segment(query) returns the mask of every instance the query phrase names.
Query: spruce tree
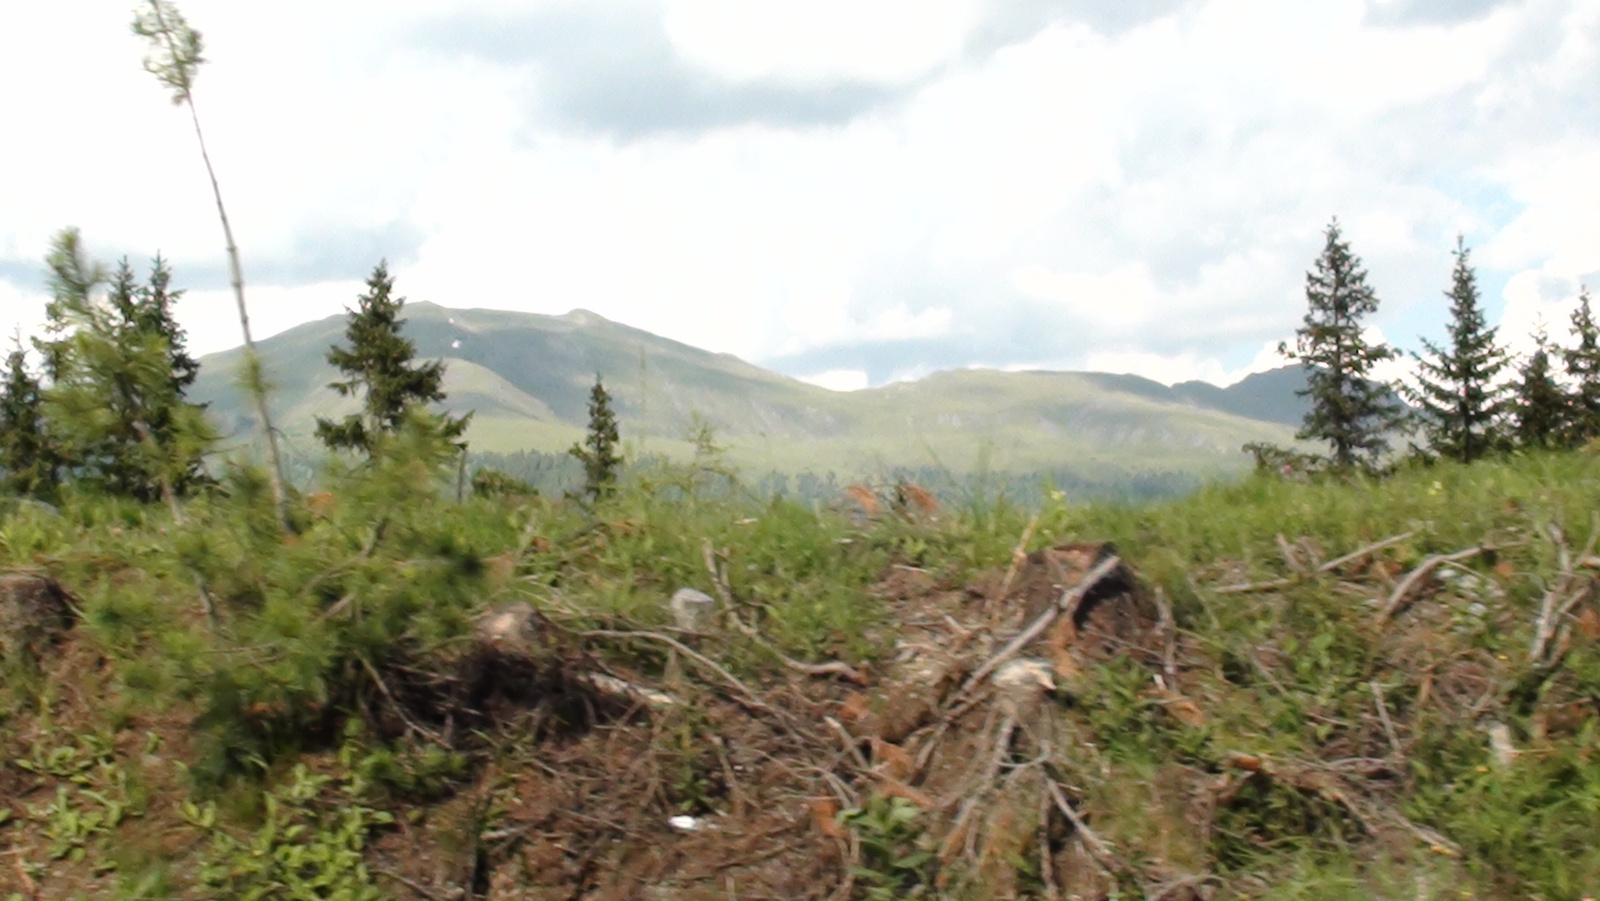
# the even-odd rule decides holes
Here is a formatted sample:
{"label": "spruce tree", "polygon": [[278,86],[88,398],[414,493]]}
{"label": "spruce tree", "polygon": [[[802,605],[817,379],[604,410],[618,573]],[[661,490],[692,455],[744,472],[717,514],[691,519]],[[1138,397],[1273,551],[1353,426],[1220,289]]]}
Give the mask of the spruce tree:
{"label": "spruce tree", "polygon": [[598,501],[614,492],[618,472],[623,462],[618,450],[619,434],[616,419],[610,405],[610,396],[604,387],[598,373],[588,402],[589,420],[588,430],[583,444],[574,444],[568,452],[582,462],[585,474],[584,492],[591,501]]}
{"label": "spruce tree", "polygon": [[[441,387],[444,373],[442,360],[413,365],[416,345],[401,333],[405,321],[399,317],[406,299],[393,295],[393,281],[384,262],[377,264],[367,282],[368,292],[358,297],[358,307],[348,313],[346,330],[347,348],[331,347],[326,359],[350,378],[329,385],[343,396],[361,395],[363,411],[336,422],[318,417],[315,434],[329,449],[359,451],[371,457],[384,436],[398,433],[410,407],[442,401],[447,397]],[[439,436],[452,440],[460,437],[471,415],[457,418],[438,416]]]}
{"label": "spruce tree", "polygon": [[1580,289],[1578,304],[1571,317],[1571,332],[1577,344],[1563,353],[1565,371],[1572,383],[1571,407],[1566,440],[1573,445],[1580,445],[1600,436],[1600,324],[1597,324],[1592,312],[1589,292],[1585,286]]}
{"label": "spruce tree", "polygon": [[1447,349],[1422,338],[1427,356],[1413,354],[1418,364],[1417,386],[1407,388],[1432,449],[1442,456],[1467,463],[1482,457],[1499,443],[1498,429],[1506,411],[1505,390],[1494,382],[1509,363],[1508,354],[1495,343],[1497,328],[1488,328],[1468,250],[1458,235],[1451,289],[1445,293],[1451,302],[1450,341]]}
{"label": "spruce tree", "polygon": [[1372,367],[1397,355],[1388,345],[1368,343],[1362,333],[1361,319],[1377,310],[1378,300],[1360,263],[1342,238],[1337,218],[1325,230],[1325,246],[1305,280],[1308,310],[1298,331],[1294,350],[1281,343],[1278,351],[1288,359],[1300,361],[1307,369],[1307,387],[1297,393],[1310,399],[1311,405],[1297,439],[1327,442],[1333,467],[1346,471],[1360,465],[1373,465],[1388,448],[1387,434],[1400,422],[1401,409],[1386,386],[1371,380]]}
{"label": "spruce tree", "polygon": [[1560,445],[1565,440],[1570,412],[1569,398],[1554,378],[1551,360],[1552,351],[1543,328],[1534,333],[1535,349],[1519,369],[1520,376],[1512,405],[1515,439],[1520,447],[1548,447]]}
{"label": "spruce tree", "polygon": [[[82,478],[111,493],[148,501],[163,497],[169,500],[199,478],[203,457],[215,439],[200,407],[183,401],[184,375],[174,373],[174,359],[188,360],[180,345],[175,353],[166,333],[177,328],[158,325],[150,308],[152,288],[140,288],[125,258],[111,275],[85,256],[77,230],[68,228],[59,235],[47,260],[53,297],[46,309],[48,340],[35,342],[46,358],[51,383],[43,391],[46,417],[52,424],[62,462]],[[164,264],[152,276],[162,294],[170,298]],[[95,296],[102,283],[107,286],[103,301]]]}
{"label": "spruce tree", "polygon": [[3,381],[0,385],[0,491],[39,497],[52,496],[58,477],[56,459],[44,418],[41,382],[29,371],[19,333],[14,339],[14,346],[8,357]]}

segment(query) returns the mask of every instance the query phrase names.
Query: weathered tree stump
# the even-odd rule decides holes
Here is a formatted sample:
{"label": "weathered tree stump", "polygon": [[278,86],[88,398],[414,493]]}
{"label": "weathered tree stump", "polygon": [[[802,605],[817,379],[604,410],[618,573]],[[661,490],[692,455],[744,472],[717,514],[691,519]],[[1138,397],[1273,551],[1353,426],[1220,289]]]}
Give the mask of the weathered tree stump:
{"label": "weathered tree stump", "polygon": [[68,600],[69,594],[56,582],[43,574],[14,572],[0,574],[0,660],[10,663],[20,661],[38,662],[74,624],[76,616]]}

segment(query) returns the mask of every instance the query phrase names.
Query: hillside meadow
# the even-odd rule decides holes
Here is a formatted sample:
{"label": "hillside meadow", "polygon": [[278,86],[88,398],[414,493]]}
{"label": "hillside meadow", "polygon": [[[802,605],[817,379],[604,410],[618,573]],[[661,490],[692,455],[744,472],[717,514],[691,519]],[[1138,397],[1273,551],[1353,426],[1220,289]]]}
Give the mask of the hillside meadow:
{"label": "hillside meadow", "polygon": [[[295,499],[295,532],[278,528],[261,473],[237,466],[179,509],[69,494],[59,508],[6,499],[0,534],[7,634],[0,704],[0,897],[15,898],[1185,898],[1589,898],[1600,883],[1600,610],[1594,593],[1600,460],[1578,452],[1406,469],[1390,479],[1301,482],[1261,476],[1212,485],[1180,500],[1140,506],[936,498],[908,484],[812,504],[741,491],[727,463],[711,456],[633,470],[617,495],[594,506],[536,496],[452,499],[450,462],[400,447],[374,465],[325,472],[326,492]],[[682,587],[703,592],[688,618],[668,600]]]}

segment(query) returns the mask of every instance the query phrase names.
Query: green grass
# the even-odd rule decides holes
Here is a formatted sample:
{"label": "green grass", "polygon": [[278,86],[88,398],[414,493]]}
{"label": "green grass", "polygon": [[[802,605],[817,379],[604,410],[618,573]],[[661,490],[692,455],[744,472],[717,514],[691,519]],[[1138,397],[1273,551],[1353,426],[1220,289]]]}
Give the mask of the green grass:
{"label": "green grass", "polygon": [[[813,504],[757,497],[730,486],[714,458],[640,470],[617,496],[590,510],[565,500],[448,499],[449,463],[414,447],[378,464],[325,475],[332,498],[299,506],[301,533],[288,538],[276,527],[260,473],[235,469],[212,494],[190,500],[179,523],[164,509],[68,493],[60,512],[14,504],[0,520],[0,568],[43,567],[73,589],[83,610],[82,637],[111,662],[102,726],[179,712],[193,719],[189,817],[219,816],[230,824],[209,853],[215,867],[272,822],[306,824],[310,838],[274,851],[295,860],[317,841],[355,892],[371,888],[357,861],[363,833],[382,818],[346,823],[329,799],[357,788],[369,801],[442,796],[467,774],[466,757],[424,753],[401,736],[373,731],[374,672],[401,679],[406,667],[447,658],[470,634],[474,617],[492,605],[525,598],[575,628],[667,628],[666,597],[683,585],[715,593],[707,548],[745,616],[784,654],[803,661],[881,662],[894,653],[898,610],[868,591],[893,562],[926,568],[938,582],[955,587],[1004,566],[1031,516],[1039,517],[1030,549],[1067,541],[1111,540],[1148,586],[1171,603],[1184,649],[1182,691],[1204,714],[1203,725],[1184,724],[1150,693],[1150,670],[1130,656],[1086,672],[1051,714],[1067,737],[1053,763],[1079,789],[1098,832],[1139,866],[1212,873],[1229,895],[1300,900],[1381,897],[1582,898],[1600,882],[1600,741],[1593,708],[1600,695],[1600,651],[1579,640],[1552,673],[1533,673],[1525,661],[1539,604],[1559,565],[1553,525],[1576,551],[1598,526],[1600,459],[1576,453],[1407,469],[1388,479],[1302,483],[1258,476],[1209,487],[1179,501],[1148,506],[1076,505],[1059,496],[1036,510],[979,496],[948,502],[935,521],[891,516],[868,522]],[[111,769],[51,775],[49,753],[82,744],[48,729],[59,688],[19,670],[0,691],[0,740],[64,787],[13,829],[46,828],[66,854],[107,855],[104,797],[122,804]],[[1389,751],[1374,714],[1374,683],[1406,745],[1395,772],[1372,790],[1397,812],[1459,844],[1461,857],[1443,856],[1411,839],[1375,841],[1348,808],[1288,777],[1247,777],[1212,815],[1207,835],[1193,830],[1194,801],[1218,781],[1239,776],[1230,754],[1257,755],[1285,773]],[[1361,598],[1330,576],[1306,577],[1278,591],[1219,594],[1221,584],[1292,576],[1276,537],[1313,542],[1327,559],[1406,531],[1412,535],[1379,555],[1398,575],[1431,556],[1494,542],[1504,549],[1462,562],[1481,587],[1429,591],[1388,625],[1376,622],[1377,576],[1350,577],[1370,590]],[[772,652],[732,638],[707,647],[737,676],[760,683],[782,674]],[[618,642],[591,649],[652,677],[673,665],[659,648]],[[1509,769],[1494,762],[1484,730],[1489,719],[1506,725],[1522,755]],[[149,860],[123,883],[185,884],[167,860]],[[329,777],[296,772],[295,763],[345,746],[347,759]],[[928,873],[921,859],[863,887],[916,882]],[[705,807],[703,773],[687,768],[681,794]],[[876,872],[893,867],[912,839],[895,834]],[[251,877],[208,870],[204,881],[233,890]],[[129,757],[101,755],[94,766],[130,767]],[[216,624],[204,613],[199,583],[215,603]],[[1550,726],[1555,712],[1571,710],[1576,724]],[[522,554],[509,579],[495,561]]]}

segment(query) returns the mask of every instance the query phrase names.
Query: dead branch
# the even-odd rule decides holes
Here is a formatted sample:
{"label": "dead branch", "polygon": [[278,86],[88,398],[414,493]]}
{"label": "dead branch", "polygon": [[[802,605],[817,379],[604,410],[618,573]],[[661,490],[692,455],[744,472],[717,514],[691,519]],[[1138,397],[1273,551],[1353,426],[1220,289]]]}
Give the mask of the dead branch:
{"label": "dead branch", "polygon": [[1163,687],[1176,691],[1177,687],[1176,645],[1177,641],[1176,623],[1170,606],[1167,602],[1162,589],[1157,587],[1154,594],[1159,616],[1158,627],[1163,637],[1163,670],[1167,684]]}
{"label": "dead branch", "polygon": [[842,723],[830,716],[824,716],[823,720],[839,738],[843,749],[856,765],[860,772],[865,773],[871,771],[871,766],[862,753],[857,742]]}
{"label": "dead branch", "polygon": [[648,640],[664,644],[713,673],[740,694],[745,705],[775,718],[797,734],[804,734],[787,714],[771,706],[748,686],[714,661],[673,638],[657,632],[618,630],[587,630],[574,633],[581,638],[607,638],[629,640]]}
{"label": "dead branch", "polygon": [[459,887],[452,888],[450,895],[446,896],[438,894],[417,882],[393,870],[380,866],[374,866],[371,871],[394,880],[428,901],[446,901],[462,897],[465,893],[463,889]]}
{"label": "dead branch", "polygon": [[1108,873],[1113,875],[1121,871],[1121,866],[1111,852],[1109,846],[1092,831],[1073,808],[1056,782],[1047,776],[1043,781],[1057,807],[1069,821],[1097,864]]}
{"label": "dead branch", "polygon": [[[1529,660],[1536,668],[1547,669],[1553,666],[1555,661],[1548,652],[1551,641],[1555,638],[1562,623],[1575,607],[1591,593],[1593,582],[1587,578],[1574,589],[1577,578],[1574,572],[1573,560],[1564,535],[1559,528],[1552,525],[1549,530],[1550,538],[1557,547],[1560,570],[1556,580],[1545,594],[1530,651]],[[1578,555],[1580,565],[1593,554],[1596,543],[1600,541],[1600,517],[1596,517],[1595,525],[1582,553]]]}
{"label": "dead branch", "polygon": [[1448,554],[1429,556],[1405,576],[1390,596],[1378,616],[1378,623],[1381,627],[1390,620],[1406,601],[1412,592],[1429,577],[1439,565],[1469,559],[1487,552],[1498,550],[1503,546],[1482,545]]}
{"label": "dead branch", "polygon": [[1293,586],[1299,582],[1299,578],[1279,578],[1270,580],[1222,586],[1212,589],[1215,594],[1233,594],[1272,590]]}
{"label": "dead branch", "polygon": [[1012,553],[1010,564],[996,595],[997,599],[1004,600],[1014,580],[1027,556],[1026,548],[1039,521],[1039,514],[1035,513],[1030,519]]}
{"label": "dead branch", "polygon": [[1459,846],[1435,831],[1414,823],[1392,806],[1378,799],[1349,789],[1334,769],[1324,766],[1287,762],[1279,763],[1262,756],[1230,751],[1224,757],[1224,762],[1238,769],[1261,774],[1304,792],[1312,793],[1346,810],[1368,834],[1377,837],[1385,825],[1404,829],[1437,853],[1460,857],[1461,850]]}
{"label": "dead branch", "polygon": [[1290,570],[1299,573],[1307,573],[1310,569],[1301,558],[1295,546],[1291,545],[1282,533],[1277,533],[1274,538],[1281,554]]}
{"label": "dead branch", "polygon": [[713,546],[709,538],[702,538],[702,556],[714,588],[723,604],[729,619],[737,630],[775,656],[789,670],[812,676],[827,676],[836,675],[858,684],[866,684],[866,679],[858,670],[841,661],[832,661],[822,664],[811,664],[796,660],[785,654],[769,641],[753,626],[744,622],[736,610],[731,590],[717,563]]}
{"label": "dead branch", "polygon": [[1333,572],[1348,563],[1371,554],[1377,551],[1405,541],[1414,535],[1416,531],[1408,531],[1373,543],[1340,557],[1322,564],[1317,571],[1321,573]]}
{"label": "dead branch", "polygon": [[1060,897],[1060,890],[1056,879],[1054,862],[1049,839],[1049,813],[1051,806],[1051,799],[1046,792],[1038,795],[1038,827],[1036,840],[1038,849],[1040,875],[1044,884],[1044,897],[1049,901],[1057,901]]}
{"label": "dead branch", "polygon": [[964,695],[978,685],[997,668],[1008,661],[1050,627],[1061,614],[1073,615],[1086,594],[1121,565],[1119,556],[1111,555],[1104,559],[1074,585],[1065,590],[1055,603],[1048,608],[999,652],[982,665],[966,680],[959,694]]}
{"label": "dead branch", "polygon": [[451,746],[440,736],[414,720],[391,692],[379,673],[365,656],[358,655],[358,658],[384,697],[407,727],[443,749],[451,751]]}
{"label": "dead branch", "polygon": [[702,552],[703,560],[715,590],[727,610],[732,614],[734,607],[734,603],[731,591],[725,577],[717,563],[713,545],[709,537],[702,537]]}
{"label": "dead branch", "polygon": [[[1415,531],[1409,531],[1373,543],[1318,566],[1312,572],[1316,574],[1327,574],[1350,562],[1406,540],[1414,535]],[[1234,594],[1273,590],[1294,586],[1310,573],[1302,569],[1295,576],[1254,582],[1229,585],[1212,589],[1215,594]],[[1280,534],[1280,551],[1289,559],[1294,560],[1291,550]],[[1297,568],[1291,561],[1291,568]]]}
{"label": "dead branch", "polygon": [[1402,756],[1400,744],[1394,725],[1389,715],[1381,688],[1376,681],[1370,681],[1369,685],[1375,700],[1376,708],[1392,750],[1392,754],[1396,757]]}

